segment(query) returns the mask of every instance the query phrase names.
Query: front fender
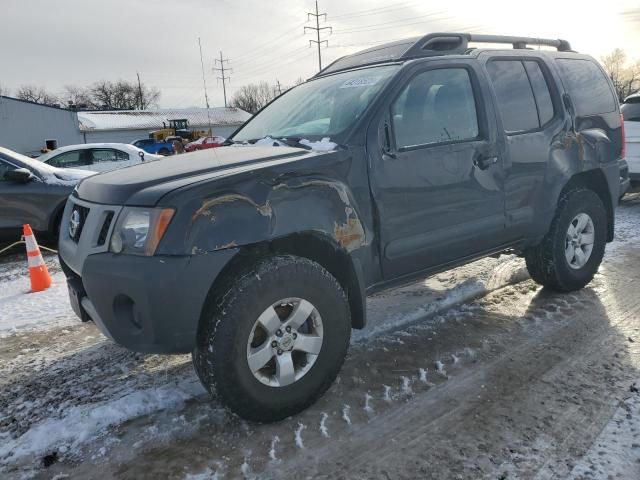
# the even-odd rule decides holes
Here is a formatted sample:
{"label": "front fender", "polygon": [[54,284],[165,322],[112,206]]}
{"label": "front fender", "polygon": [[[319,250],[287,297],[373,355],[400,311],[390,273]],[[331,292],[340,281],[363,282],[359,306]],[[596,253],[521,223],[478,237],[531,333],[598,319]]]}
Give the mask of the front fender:
{"label": "front fender", "polygon": [[358,213],[352,193],[344,182],[319,176],[290,177],[282,176],[273,183],[255,182],[218,192],[193,203],[189,218],[181,220],[184,224],[183,249],[191,254],[235,248],[271,240],[301,232],[319,232],[331,238],[346,251],[351,252],[367,244],[371,236]]}

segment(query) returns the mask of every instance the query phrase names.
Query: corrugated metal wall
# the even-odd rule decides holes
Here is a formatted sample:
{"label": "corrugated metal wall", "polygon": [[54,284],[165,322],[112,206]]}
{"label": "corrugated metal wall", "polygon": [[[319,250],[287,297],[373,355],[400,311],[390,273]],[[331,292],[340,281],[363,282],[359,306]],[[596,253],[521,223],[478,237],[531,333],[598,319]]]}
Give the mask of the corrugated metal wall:
{"label": "corrugated metal wall", "polygon": [[68,110],[53,108],[0,96],[0,145],[26,155],[37,153],[45,146],[45,140],[56,139],[59,147],[72,144],[83,143],[83,136],[78,127],[77,113]]}

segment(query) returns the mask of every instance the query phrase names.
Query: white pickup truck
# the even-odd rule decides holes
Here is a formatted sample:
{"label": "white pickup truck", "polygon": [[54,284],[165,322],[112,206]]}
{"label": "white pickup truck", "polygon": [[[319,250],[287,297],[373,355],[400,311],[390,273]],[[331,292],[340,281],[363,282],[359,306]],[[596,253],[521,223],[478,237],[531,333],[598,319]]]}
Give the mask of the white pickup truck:
{"label": "white pickup truck", "polygon": [[621,108],[622,113],[624,117],[624,123],[626,138],[626,158],[629,169],[629,177],[633,183],[640,183],[640,92],[626,98],[624,103]]}

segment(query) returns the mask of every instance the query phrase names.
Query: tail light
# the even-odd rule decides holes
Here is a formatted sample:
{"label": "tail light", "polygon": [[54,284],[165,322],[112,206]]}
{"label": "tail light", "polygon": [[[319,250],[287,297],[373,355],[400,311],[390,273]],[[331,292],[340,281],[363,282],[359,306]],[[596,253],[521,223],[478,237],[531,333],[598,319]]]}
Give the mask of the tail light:
{"label": "tail light", "polygon": [[625,128],[624,117],[622,113],[620,114],[621,122],[621,134],[622,140],[621,138],[622,143],[621,154],[621,158],[625,159],[626,155],[626,139]]}

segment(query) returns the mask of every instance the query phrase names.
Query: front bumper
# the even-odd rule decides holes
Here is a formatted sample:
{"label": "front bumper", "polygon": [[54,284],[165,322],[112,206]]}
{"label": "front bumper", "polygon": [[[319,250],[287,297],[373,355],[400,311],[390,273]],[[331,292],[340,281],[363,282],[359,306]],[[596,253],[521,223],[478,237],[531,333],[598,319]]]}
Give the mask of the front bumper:
{"label": "front bumper", "polygon": [[[193,255],[158,255],[149,257],[112,253],[108,251],[109,238],[121,207],[107,206],[85,202],[71,197],[65,209],[59,241],[59,254],[61,265],[68,279],[71,304],[82,321],[93,320],[103,334],[122,346],[135,351],[150,353],[188,353],[195,347],[198,324],[211,286],[228,261],[236,254],[237,248]],[[85,219],[79,238],[73,238],[65,226],[69,223],[72,211],[79,206],[84,209]],[[100,235],[106,231],[109,235]]]}
{"label": "front bumper", "polygon": [[75,293],[80,308],[75,310],[82,320],[92,319],[105,336],[128,349],[148,353],[187,353],[194,349],[199,321],[209,291],[215,279],[236,251],[226,250],[207,255],[171,257],[167,256],[145,257],[107,253],[91,255],[86,258],[80,276],[71,271],[61,257],[61,262],[67,275],[72,299]]}

